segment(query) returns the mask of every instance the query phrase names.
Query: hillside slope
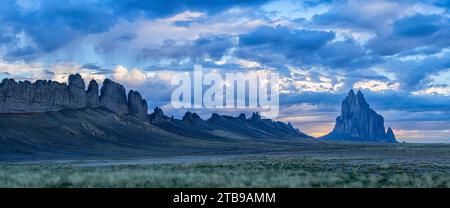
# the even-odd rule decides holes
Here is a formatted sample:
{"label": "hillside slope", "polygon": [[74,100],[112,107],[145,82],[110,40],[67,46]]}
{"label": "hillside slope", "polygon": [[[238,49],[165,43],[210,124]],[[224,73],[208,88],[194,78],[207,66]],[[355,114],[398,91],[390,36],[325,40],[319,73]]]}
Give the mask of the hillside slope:
{"label": "hillside slope", "polygon": [[17,159],[51,159],[98,158],[121,157],[179,155],[209,153],[217,153],[231,151],[241,151],[246,152],[257,151],[272,147],[278,147],[284,143],[249,137],[245,139],[231,132],[224,130],[220,134],[214,131],[202,128],[196,128],[182,120],[174,120],[167,122],[167,126],[157,126],[151,123],[127,114],[118,114],[102,107],[97,108],[87,108],[54,112],[36,113],[6,113],[0,114],[0,160]]}

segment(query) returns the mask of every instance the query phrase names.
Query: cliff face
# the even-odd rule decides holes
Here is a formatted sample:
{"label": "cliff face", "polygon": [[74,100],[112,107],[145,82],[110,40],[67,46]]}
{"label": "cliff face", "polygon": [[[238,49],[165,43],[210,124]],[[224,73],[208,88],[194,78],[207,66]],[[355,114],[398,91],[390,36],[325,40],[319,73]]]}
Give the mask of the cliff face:
{"label": "cliff face", "polygon": [[84,90],[84,83],[80,76],[71,76],[69,79],[69,85],[59,83],[54,81],[40,80],[33,83],[26,81],[17,82],[12,79],[4,79],[0,85],[0,112],[3,113],[32,112],[40,112],[55,111],[63,109],[74,109],[84,107],[86,104],[86,94]]}
{"label": "cliff face", "polygon": [[127,98],[125,88],[121,85],[109,79],[105,79],[100,91],[102,95],[99,95],[99,86],[95,80],[91,80],[86,91],[84,82],[82,78],[79,74],[69,75],[68,85],[54,81],[42,80],[38,80],[33,83],[26,81],[17,82],[12,79],[4,79],[0,85],[0,113],[14,113],[37,112],[47,112],[72,109],[104,107],[116,113],[129,113],[141,119],[147,119],[147,103],[145,99],[142,99],[139,93],[131,90]]}
{"label": "cliff face", "polygon": [[95,80],[91,80],[88,86],[88,88],[86,92],[86,97],[87,101],[86,106],[89,107],[96,108],[94,107],[99,107],[100,103],[99,102],[99,87],[96,81]]}
{"label": "cliff face", "polygon": [[384,118],[369,107],[369,105],[366,101],[363,94],[359,91],[355,94],[352,89],[342,103],[341,111],[341,115],[337,117],[335,126],[332,132],[321,138],[332,140],[340,140],[363,141],[388,142],[396,142],[394,132],[389,128],[387,133],[384,126]]}
{"label": "cliff face", "polygon": [[128,94],[128,110],[131,115],[135,116],[144,120],[148,120],[148,116],[147,112],[148,110],[147,101],[141,97],[140,93],[136,91],[130,90]]}
{"label": "cliff face", "polygon": [[100,105],[114,112],[119,113],[128,113],[128,108],[127,97],[125,88],[121,85],[109,79],[105,79],[103,83],[102,87],[100,91],[101,92],[100,99]]}

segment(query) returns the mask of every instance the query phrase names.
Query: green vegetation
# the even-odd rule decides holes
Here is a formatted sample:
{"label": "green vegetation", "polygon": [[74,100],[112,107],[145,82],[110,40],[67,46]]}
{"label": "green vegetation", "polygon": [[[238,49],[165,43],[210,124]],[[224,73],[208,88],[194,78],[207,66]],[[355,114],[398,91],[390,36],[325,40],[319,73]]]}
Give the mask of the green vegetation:
{"label": "green vegetation", "polygon": [[372,160],[354,159],[316,159],[301,157],[247,157],[220,162],[206,162],[186,164],[148,164],[99,166],[93,167],[76,164],[0,165],[0,187],[450,187],[450,165],[446,163],[430,163],[426,162],[402,163],[393,163],[377,162]]}

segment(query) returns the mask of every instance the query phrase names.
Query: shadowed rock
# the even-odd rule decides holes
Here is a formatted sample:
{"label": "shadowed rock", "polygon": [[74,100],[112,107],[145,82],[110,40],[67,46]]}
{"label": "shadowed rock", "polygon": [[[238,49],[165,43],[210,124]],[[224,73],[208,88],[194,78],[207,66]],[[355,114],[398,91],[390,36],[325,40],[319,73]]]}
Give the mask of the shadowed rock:
{"label": "shadowed rock", "polygon": [[88,88],[86,94],[87,104],[86,102],[86,107],[90,107],[94,108],[99,106],[99,87],[96,81],[95,80],[91,80],[89,83]]}
{"label": "shadowed rock", "polygon": [[278,121],[274,121],[270,119],[262,119],[259,113],[253,113],[251,117],[248,120],[243,112],[238,117],[234,117],[225,115],[221,115],[214,113],[207,121],[210,125],[222,128],[234,133],[261,139],[270,138],[286,139],[293,138],[312,138],[295,128],[291,125]]}
{"label": "shadowed rock", "polygon": [[68,85],[70,104],[70,108],[76,109],[78,108],[82,108],[86,106],[86,96],[85,85],[84,81],[80,75],[78,74],[74,74],[76,75],[70,75],[68,79],[69,84]]}
{"label": "shadowed rock", "polygon": [[13,79],[4,79],[0,85],[0,113],[17,113],[40,112],[45,112],[86,108],[104,107],[116,113],[128,113],[142,119],[147,120],[147,103],[138,92],[130,90],[129,99],[125,93],[125,88],[121,85],[108,79],[104,80],[99,98],[99,86],[95,80],[90,81],[86,92],[83,78],[78,74],[68,76],[68,85],[49,80],[38,80],[33,83],[26,81],[17,82]]}
{"label": "shadowed rock", "polygon": [[200,118],[200,116],[198,114],[194,113],[187,111],[189,112],[186,112],[182,119],[183,122],[194,125],[197,124],[205,122]]}
{"label": "shadowed rock", "polygon": [[388,142],[396,142],[396,137],[391,127],[389,127],[387,131],[387,133],[386,137]]}
{"label": "shadowed rock", "polygon": [[141,97],[140,93],[136,91],[130,90],[128,94],[128,102],[129,114],[130,114],[144,120],[147,120],[148,116],[147,113],[148,110],[147,101]]}
{"label": "shadowed rock", "polygon": [[[95,118],[99,115],[108,115],[115,122],[126,127],[130,123],[137,122],[135,127],[139,129],[149,127],[157,131],[166,131],[173,135],[212,141],[229,142],[234,143],[241,140],[252,141],[267,141],[306,138],[311,138],[288,124],[268,119],[263,119],[258,113],[254,113],[248,120],[244,113],[236,117],[214,114],[206,121],[202,119],[195,113],[187,112],[181,120],[167,117],[160,108],[155,108],[153,114],[147,115],[147,103],[137,91],[130,90],[127,97],[125,87],[109,79],[105,79],[99,93],[99,86],[95,80],[91,80],[86,91],[84,81],[79,74],[69,75],[68,84],[45,80],[38,80],[34,83],[27,81],[16,82],[12,79],[4,79],[0,85],[0,113],[11,113],[38,112],[43,119],[34,123],[28,120],[24,123],[17,122],[20,128],[34,127],[41,122],[49,123],[56,128],[55,132],[70,128],[57,126],[53,122],[65,122],[57,115],[70,114],[70,122],[81,123],[83,130],[70,130],[67,135],[83,137],[90,134],[94,138],[106,138],[110,132],[120,129],[121,133],[136,135],[132,132],[119,128],[116,124],[113,128],[107,127],[108,132],[98,131],[98,127],[104,125],[104,121],[94,119],[91,124],[86,120],[82,120],[76,116],[78,112],[91,118]],[[53,132],[47,135],[45,130],[39,130],[34,133],[33,137],[46,138],[59,136]],[[14,137],[22,135],[19,131],[7,135]],[[145,138],[149,135],[141,134],[138,139]],[[0,114],[7,120],[8,114]],[[148,126],[147,120],[154,125]],[[25,117],[29,114],[17,114]],[[42,128],[47,128],[45,123]],[[98,114],[90,116],[91,113]]]}
{"label": "shadowed rock", "polygon": [[155,109],[154,107],[154,111],[153,113],[149,115],[149,119],[152,124],[159,124],[163,122],[164,121],[166,121],[170,119],[166,116],[165,116],[163,112],[160,108],[156,107]]}
{"label": "shadowed rock", "polygon": [[247,120],[246,119],[246,115],[243,113],[242,113],[237,117],[243,121]]}
{"label": "shadowed rock", "polygon": [[128,106],[126,93],[125,88],[121,85],[109,79],[105,79],[102,86],[101,90],[100,101],[100,105],[116,113],[128,113]]}
{"label": "shadowed rock", "polygon": [[[395,142],[395,139],[389,138],[385,130],[384,123],[384,118],[369,107],[369,105],[366,101],[363,94],[359,91],[355,94],[352,89],[342,103],[341,110],[341,115],[337,117],[335,126],[332,132],[321,138],[332,140],[366,141],[383,142]],[[393,135],[392,129],[391,131]]]}
{"label": "shadowed rock", "polygon": [[84,82],[79,74],[69,76],[69,83],[68,85],[49,80],[37,80],[36,82],[32,83],[28,81],[21,81],[17,82],[13,79],[4,79],[0,85],[0,113],[10,113],[33,112],[39,112],[56,111],[66,109],[71,109],[82,108],[86,106],[86,95]]}

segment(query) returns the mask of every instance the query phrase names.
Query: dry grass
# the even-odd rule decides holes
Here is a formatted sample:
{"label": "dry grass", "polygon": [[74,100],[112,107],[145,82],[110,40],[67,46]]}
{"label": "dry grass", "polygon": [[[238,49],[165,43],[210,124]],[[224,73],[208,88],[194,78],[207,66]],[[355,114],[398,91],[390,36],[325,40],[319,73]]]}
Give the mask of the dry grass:
{"label": "dry grass", "polygon": [[450,166],[446,164],[424,163],[376,163],[362,160],[330,159],[316,159],[293,157],[248,157],[226,162],[214,162],[187,164],[132,165],[115,165],[96,167],[81,167],[75,164],[6,165],[0,165],[0,187],[450,187]]}

